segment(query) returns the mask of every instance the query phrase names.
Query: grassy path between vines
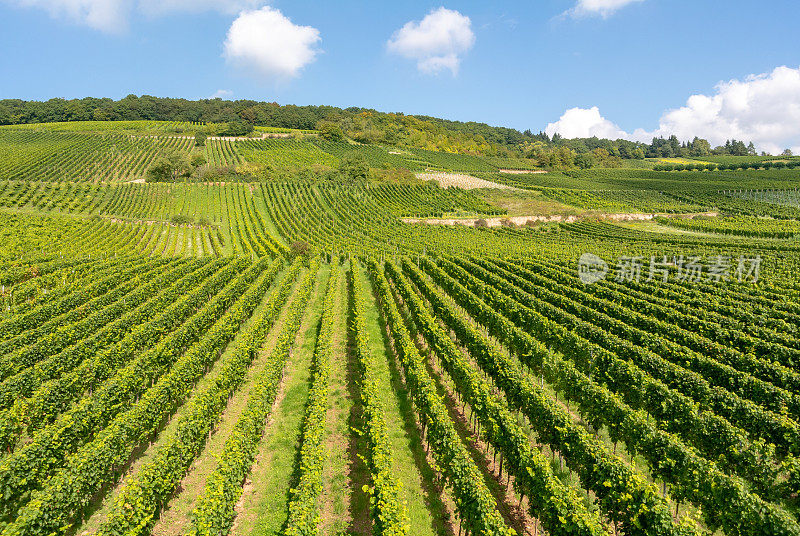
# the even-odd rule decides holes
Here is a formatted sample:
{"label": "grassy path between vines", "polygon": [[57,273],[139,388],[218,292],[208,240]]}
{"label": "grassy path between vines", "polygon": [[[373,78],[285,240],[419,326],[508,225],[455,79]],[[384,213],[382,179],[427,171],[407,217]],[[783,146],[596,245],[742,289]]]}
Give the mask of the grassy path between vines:
{"label": "grassy path between vines", "polygon": [[237,515],[230,534],[252,536],[279,535],[287,518],[287,505],[300,439],[303,417],[309,390],[310,370],[316,342],[316,335],[322,312],[322,302],[329,270],[326,266],[320,270],[315,289],[286,366],[283,382],[273,411],[267,423],[265,433],[257,451],[255,462],[244,487],[244,492],[236,508]]}
{"label": "grassy path between vines", "polygon": [[410,526],[409,534],[418,536],[451,534],[452,528],[448,513],[435,486],[435,473],[428,463],[422,441],[413,416],[414,410],[408,393],[399,376],[396,362],[387,345],[386,336],[382,328],[375,299],[370,287],[368,274],[362,269],[362,288],[356,290],[364,300],[364,318],[369,340],[370,349],[375,357],[375,372],[378,382],[378,392],[384,396],[381,402],[384,408],[394,464],[397,469],[397,478],[401,485],[401,497],[406,503]]}
{"label": "grassy path between vines", "polygon": [[369,482],[369,471],[360,455],[367,451],[364,438],[350,430],[358,427],[361,409],[358,397],[356,379],[357,372],[355,358],[349,345],[348,334],[348,315],[349,300],[346,269],[342,266],[338,282],[336,306],[334,310],[334,324],[329,382],[329,404],[326,419],[327,427],[326,442],[327,458],[324,471],[324,487],[319,505],[321,517],[320,533],[326,535],[353,534],[367,536],[372,533],[368,496],[361,488]]}
{"label": "grassy path between vines", "polygon": [[[186,533],[191,525],[190,515],[195,506],[209,476],[217,466],[217,458],[221,455],[228,437],[245,408],[256,376],[265,367],[275,345],[279,333],[283,326],[296,293],[301,274],[294,284],[292,295],[278,317],[256,359],[249,369],[246,377],[241,387],[228,404],[220,419],[215,431],[203,450],[192,465],[189,472],[180,484],[180,492],[162,513],[151,532],[152,536],[178,536]],[[262,307],[269,299],[269,295],[262,301]],[[258,310],[254,316],[259,315]]]}
{"label": "grassy path between vines", "polygon": [[[124,487],[126,483],[135,477],[141,467],[153,457],[162,443],[173,434],[188,403],[191,399],[190,395],[162,427],[155,441],[139,449],[127,468],[123,477],[118,484],[101,499],[98,499],[93,510],[81,526],[76,530],[76,534],[83,535],[94,534],[101,526],[110,512],[116,498]],[[260,313],[277,286],[274,282],[269,291],[251,316],[240,328],[236,335],[210,369],[208,373],[199,380],[192,391],[194,393],[201,389],[219,375],[218,364],[222,361],[225,354],[235,348],[239,339]],[[279,278],[285,277],[285,271]]]}
{"label": "grassy path between vines", "polygon": [[[666,501],[673,512],[677,512],[676,519],[691,518],[698,518],[697,510],[692,504],[680,504],[676,511],[676,504],[668,491],[652,475],[646,459],[641,455],[631,455],[623,442],[616,443],[610,437],[607,427],[602,427],[593,433],[604,445],[608,454],[615,456],[621,462],[648,482],[657,486],[657,493]],[[531,378],[551,400],[570,416],[576,425],[584,427],[588,426],[587,421],[576,406],[577,404],[566,399],[564,392],[559,392],[540,375],[532,374]],[[544,454],[551,456],[553,470],[564,483],[571,486],[587,497],[587,504],[596,500],[593,492],[582,489],[578,475],[567,468],[561,456],[548,445],[543,445],[541,449]],[[508,350],[508,348],[495,338],[491,337],[496,349],[519,363],[519,358]],[[468,348],[463,347],[453,332],[446,330],[476,369],[481,368],[469,354]],[[468,315],[467,322],[486,333],[487,328]],[[448,294],[426,274],[425,278],[445,294]],[[496,396],[505,399],[503,391],[495,386],[494,391]],[[459,307],[449,294],[446,299],[455,309]],[[530,425],[524,416],[520,416],[526,428],[531,431]],[[531,441],[538,443],[535,432]],[[520,364],[524,371],[525,366]]]}

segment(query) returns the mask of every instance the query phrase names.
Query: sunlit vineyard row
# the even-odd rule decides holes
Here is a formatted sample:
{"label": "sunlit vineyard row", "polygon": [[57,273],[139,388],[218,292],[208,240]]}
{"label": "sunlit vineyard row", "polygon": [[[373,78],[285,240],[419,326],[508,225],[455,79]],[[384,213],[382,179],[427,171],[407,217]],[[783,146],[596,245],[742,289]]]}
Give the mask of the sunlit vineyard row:
{"label": "sunlit vineyard row", "polygon": [[800,232],[800,223],[796,220],[780,220],[760,218],[749,216],[728,217],[716,218],[697,216],[689,219],[683,218],[660,219],[659,222],[677,228],[704,232],[761,238],[795,238]]}
{"label": "sunlit vineyard row", "polygon": [[93,134],[66,132],[41,132],[25,130],[0,130],[0,179],[5,180],[23,179],[28,180],[96,181],[127,181],[144,177],[149,167],[160,153],[171,150],[188,150],[192,140],[175,137],[146,137],[118,134]]}

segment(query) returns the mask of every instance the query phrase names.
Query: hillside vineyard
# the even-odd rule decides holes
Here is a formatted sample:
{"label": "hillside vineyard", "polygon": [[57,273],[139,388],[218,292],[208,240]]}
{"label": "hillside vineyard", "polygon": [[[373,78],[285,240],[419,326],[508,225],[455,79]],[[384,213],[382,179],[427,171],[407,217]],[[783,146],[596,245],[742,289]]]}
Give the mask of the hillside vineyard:
{"label": "hillside vineyard", "polygon": [[[248,136],[215,136],[212,124],[150,121],[89,122],[0,126],[0,536],[357,535],[800,536],[800,202],[796,158],[709,157],[678,165],[655,158],[626,161],[621,167],[545,170],[526,158],[367,144],[326,137],[323,132],[261,127]],[[201,129],[211,129],[203,145],[194,137]],[[462,186],[439,187],[444,178]]]}

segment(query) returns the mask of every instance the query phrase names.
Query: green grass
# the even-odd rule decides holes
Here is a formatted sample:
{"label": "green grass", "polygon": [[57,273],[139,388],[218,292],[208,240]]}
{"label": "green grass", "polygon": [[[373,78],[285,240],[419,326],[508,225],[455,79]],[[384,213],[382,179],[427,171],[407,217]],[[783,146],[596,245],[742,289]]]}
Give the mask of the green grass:
{"label": "green grass", "polygon": [[[125,474],[118,485],[108,490],[105,496],[98,496],[92,505],[88,516],[74,534],[94,534],[101,526],[111,511],[116,498],[124,488],[126,483],[134,480],[140,468],[150,462],[156,454],[163,443],[173,436],[177,427],[191,400],[191,395],[164,423],[155,440],[149,444],[145,443],[137,452],[127,468]],[[278,286],[273,283],[261,303],[252,314],[242,325],[237,335],[233,338],[210,368],[209,372],[198,381],[193,389],[193,393],[200,391],[217,379],[220,373],[219,363],[223,361],[226,353],[231,352],[240,344],[242,334],[246,333],[265,306],[269,297]],[[197,497],[180,494],[170,506],[187,509],[186,503]],[[217,436],[214,440],[224,442],[224,437]],[[209,454],[206,452],[200,456]]]}
{"label": "green grass", "polygon": [[321,525],[319,533],[327,535],[358,534],[366,536],[372,533],[369,496],[361,487],[369,482],[369,470],[361,456],[368,448],[362,436],[351,431],[359,426],[360,405],[356,389],[356,371],[355,356],[349,352],[347,319],[348,301],[346,269],[341,268],[337,289],[337,302],[334,314],[333,350],[330,366],[326,445],[328,454],[324,470],[324,487],[320,502]]}
{"label": "green grass", "polygon": [[378,392],[384,395],[381,402],[385,410],[394,464],[397,469],[397,478],[401,485],[401,495],[406,503],[410,527],[409,534],[414,536],[439,535],[448,534],[447,513],[433,485],[435,475],[425,459],[425,453],[421,439],[413,422],[413,407],[408,394],[399,379],[397,364],[385,344],[385,334],[382,328],[374,298],[366,281],[369,280],[366,272],[362,271],[363,288],[356,289],[365,301],[364,318],[371,350],[376,357],[377,368],[375,371],[379,384]]}
{"label": "green grass", "polygon": [[296,456],[299,446],[304,410],[308,398],[311,363],[316,342],[317,327],[322,314],[322,302],[327,270],[321,270],[317,285],[298,336],[299,344],[292,350],[284,379],[283,395],[274,411],[265,436],[258,451],[257,458],[262,464],[251,473],[253,495],[244,501],[245,515],[238,517],[234,525],[233,533],[255,536],[279,535],[286,521],[289,492],[294,476]]}
{"label": "green grass", "polygon": [[[154,536],[178,536],[186,533],[190,524],[191,514],[203,489],[209,475],[216,469],[218,457],[222,454],[227,440],[237,421],[248,402],[254,382],[258,375],[265,367],[289,309],[285,307],[271,328],[265,344],[249,368],[246,379],[230,400],[215,427],[215,431],[192,464],[190,470],[181,482],[181,491],[161,513],[150,533]],[[239,333],[245,333],[261,315],[286,276],[287,269],[279,275],[247,322],[242,325]],[[199,385],[206,384],[214,373],[213,368],[211,374],[205,376]],[[295,294],[299,284],[297,280],[293,283],[292,293]]]}
{"label": "green grass", "polygon": [[544,196],[539,191],[521,191],[506,189],[482,189],[473,191],[490,204],[506,209],[509,216],[524,216],[539,215],[544,216],[578,214],[583,211]]}

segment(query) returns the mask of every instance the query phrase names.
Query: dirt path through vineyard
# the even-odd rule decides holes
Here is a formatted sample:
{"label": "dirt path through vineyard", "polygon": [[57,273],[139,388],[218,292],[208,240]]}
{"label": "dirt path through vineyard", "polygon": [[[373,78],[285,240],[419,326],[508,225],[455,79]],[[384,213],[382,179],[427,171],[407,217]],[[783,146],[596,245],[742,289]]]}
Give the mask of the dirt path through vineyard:
{"label": "dirt path through vineyard", "polygon": [[530,222],[541,222],[546,223],[550,222],[571,223],[587,219],[613,221],[643,221],[652,220],[656,217],[686,217],[698,215],[712,217],[718,216],[718,212],[707,212],[705,213],[681,214],[635,213],[601,214],[573,215],[566,216],[562,215],[541,216],[539,215],[483,218],[446,218],[442,219],[432,218],[400,218],[405,223],[412,224],[421,223],[432,225],[461,225],[473,227],[478,220],[483,219],[489,228],[502,226],[506,221],[517,225],[524,225]]}

